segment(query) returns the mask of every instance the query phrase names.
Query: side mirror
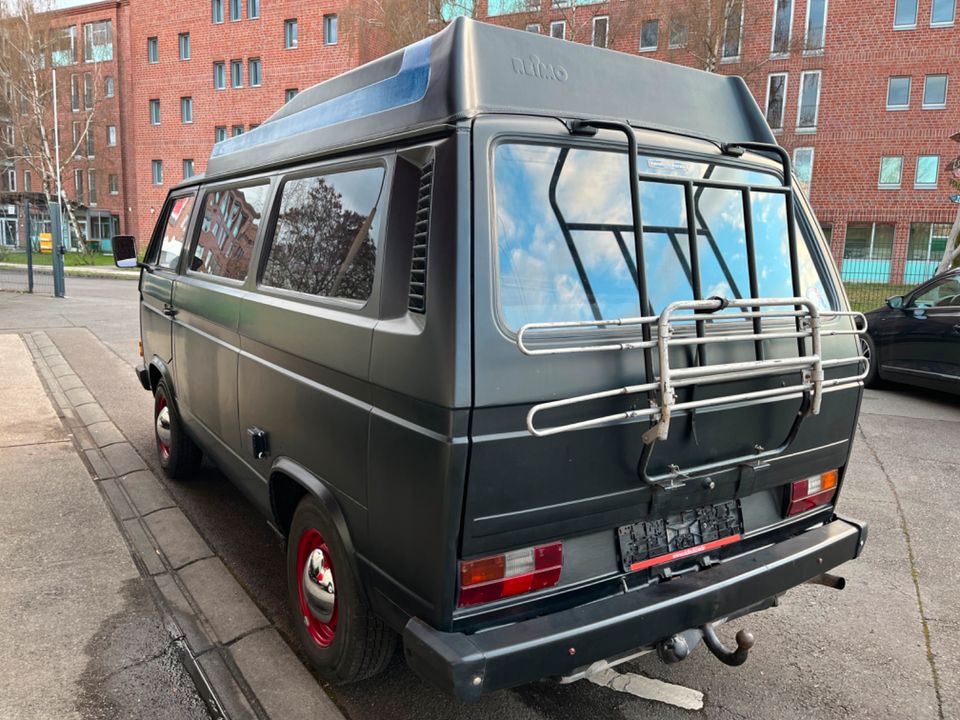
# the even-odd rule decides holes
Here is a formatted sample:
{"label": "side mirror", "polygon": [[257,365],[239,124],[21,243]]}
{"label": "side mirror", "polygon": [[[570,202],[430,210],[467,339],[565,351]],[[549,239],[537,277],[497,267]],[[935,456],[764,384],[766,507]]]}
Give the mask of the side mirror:
{"label": "side mirror", "polygon": [[904,300],[903,296],[893,296],[888,298],[886,302],[888,306],[892,309],[902,309],[904,306]]}
{"label": "side mirror", "polygon": [[137,246],[135,237],[131,235],[117,235],[112,238],[112,248],[115,265],[119,268],[135,268],[139,266],[137,255]]}

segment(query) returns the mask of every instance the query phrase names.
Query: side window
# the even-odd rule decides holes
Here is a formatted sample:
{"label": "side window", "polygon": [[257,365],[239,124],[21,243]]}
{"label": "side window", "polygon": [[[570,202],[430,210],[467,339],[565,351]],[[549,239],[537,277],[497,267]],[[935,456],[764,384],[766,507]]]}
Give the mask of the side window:
{"label": "side window", "polygon": [[960,305],[960,279],[954,278],[949,278],[927,290],[913,299],[912,306],[920,308],[939,307],[950,307]]}
{"label": "side window", "polygon": [[269,190],[268,183],[206,192],[202,219],[190,264],[191,271],[242,281],[246,278],[256,237],[262,218]]}
{"label": "side window", "polygon": [[145,260],[146,264],[177,271],[184,244],[192,210],[196,199],[192,196],[174,198],[167,203],[169,209],[164,221],[163,232],[160,242],[153,245],[150,250],[150,256]]}
{"label": "side window", "polygon": [[385,173],[382,167],[356,170],[294,179],[284,182],[274,237],[261,279],[263,285],[319,296],[366,301],[372,292],[379,241],[379,225],[377,210]]}

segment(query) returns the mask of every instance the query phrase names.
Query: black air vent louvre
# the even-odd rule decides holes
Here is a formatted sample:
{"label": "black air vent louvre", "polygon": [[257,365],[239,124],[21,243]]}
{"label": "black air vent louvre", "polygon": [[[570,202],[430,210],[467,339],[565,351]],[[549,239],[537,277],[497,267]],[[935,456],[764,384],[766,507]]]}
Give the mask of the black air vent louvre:
{"label": "black air vent louvre", "polygon": [[414,230],[408,306],[409,310],[421,314],[425,312],[426,300],[427,241],[428,242],[434,166],[432,160],[421,171],[418,199]]}

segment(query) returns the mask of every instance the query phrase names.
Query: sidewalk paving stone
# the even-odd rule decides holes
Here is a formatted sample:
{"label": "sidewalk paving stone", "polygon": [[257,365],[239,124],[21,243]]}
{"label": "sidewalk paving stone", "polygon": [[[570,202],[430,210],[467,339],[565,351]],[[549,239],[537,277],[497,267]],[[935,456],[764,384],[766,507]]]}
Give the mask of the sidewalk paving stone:
{"label": "sidewalk paving stone", "polygon": [[116,477],[116,474],[108,464],[98,450],[93,449],[89,450],[84,450],[83,453],[94,472],[95,478],[101,480]]}
{"label": "sidewalk paving stone", "polygon": [[[87,405],[76,408],[76,413],[78,418],[84,425],[89,426],[95,423],[103,422],[109,420],[107,416],[99,405]],[[77,382],[79,383],[79,378]]]}
{"label": "sidewalk paving stone", "polygon": [[66,390],[64,394],[69,401],[75,406],[96,402],[94,398],[86,388],[80,387]]}
{"label": "sidewalk paving stone", "polygon": [[107,479],[100,482],[100,487],[117,516],[121,520],[126,520],[137,517],[137,514],[121,490],[117,479]]}
{"label": "sidewalk paving stone", "polygon": [[122,524],[149,574],[156,575],[164,572],[165,568],[152,541],[146,533],[139,519],[135,517],[122,523]]}
{"label": "sidewalk paving stone", "polygon": [[119,482],[126,491],[133,505],[142,517],[161,509],[175,507],[174,500],[150,471],[136,471],[120,478]]}
{"label": "sidewalk paving stone", "polygon": [[219,558],[214,557],[191,564],[179,571],[179,575],[197,605],[221,642],[226,644],[254,630],[269,625],[267,620],[233,576],[228,571]]}
{"label": "sidewalk paving stone", "polygon": [[178,569],[191,562],[213,555],[212,551],[179,508],[171,508],[158,511],[145,518],[144,521],[160,549],[172,567]]}
{"label": "sidewalk paving stone", "polygon": [[89,425],[86,429],[92,437],[98,447],[104,447],[116,443],[125,441],[124,437],[112,422],[108,421],[103,421]]}
{"label": "sidewalk paving stone", "polygon": [[201,655],[198,659],[200,666],[211,682],[217,689],[218,697],[228,718],[232,720],[255,720],[257,716],[236,682],[231,672],[217,650],[211,650]]}
{"label": "sidewalk paving stone", "polygon": [[[133,447],[128,442],[122,442],[109,445],[101,449],[102,454],[118,476],[128,474],[140,470],[145,470],[146,468],[142,460]],[[82,406],[76,410],[81,412],[88,407],[95,407],[99,410],[99,406]]]}
{"label": "sidewalk paving stone", "polygon": [[266,629],[243,638],[230,647],[231,655],[261,704],[271,718],[287,720],[324,720],[330,718],[343,718],[340,712],[293,652],[273,629]]}
{"label": "sidewalk paving stone", "polygon": [[207,651],[212,647],[212,643],[203,629],[195,611],[175,581],[170,574],[164,573],[154,577],[159,589],[168,603],[169,607],[182,631],[190,649],[197,655]]}

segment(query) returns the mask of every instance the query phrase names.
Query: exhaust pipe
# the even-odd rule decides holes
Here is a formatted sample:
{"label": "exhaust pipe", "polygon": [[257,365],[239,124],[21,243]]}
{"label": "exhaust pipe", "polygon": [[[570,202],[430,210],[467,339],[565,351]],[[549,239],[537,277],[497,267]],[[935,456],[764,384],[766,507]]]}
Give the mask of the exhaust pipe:
{"label": "exhaust pipe", "polygon": [[845,578],[828,573],[823,573],[816,576],[807,581],[810,584],[818,584],[838,590],[843,590],[845,586]]}

